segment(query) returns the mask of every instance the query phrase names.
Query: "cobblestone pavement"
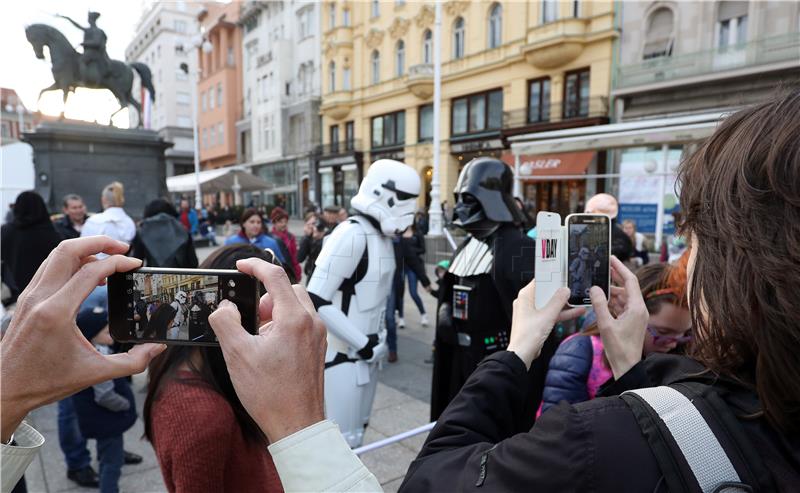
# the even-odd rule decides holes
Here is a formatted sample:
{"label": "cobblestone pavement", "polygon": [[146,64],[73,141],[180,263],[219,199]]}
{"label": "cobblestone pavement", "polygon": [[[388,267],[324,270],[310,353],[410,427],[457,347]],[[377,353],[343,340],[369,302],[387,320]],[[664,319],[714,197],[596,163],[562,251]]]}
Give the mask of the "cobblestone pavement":
{"label": "cobblestone pavement", "polygon": [[[417,308],[406,293],[405,306],[406,329],[398,330],[399,362],[385,365],[381,373],[369,429],[364,437],[367,444],[427,423],[429,414],[430,387],[432,366],[424,361],[431,356],[431,343],[433,339],[433,328],[420,326]],[[57,423],[57,405],[53,404],[36,410],[29,416],[29,420],[47,439],[42,451],[28,469],[26,476],[29,492],[79,492],[92,490],[80,487],[67,479],[64,459],[58,444]],[[143,425],[141,419],[125,434],[125,449],[144,456],[143,464],[124,467],[120,487],[123,492],[161,492],[166,491],[155,455],[149,442],[142,439]],[[400,486],[406,470],[421,448],[426,435],[420,435],[363,455],[362,459],[388,492],[396,491]],[[146,375],[136,375],[134,379],[134,389],[140,416],[145,395]],[[435,299],[420,289],[430,319],[435,312]],[[302,231],[302,223],[294,220],[289,228],[296,234]],[[197,256],[204,259],[214,248],[199,248]],[[88,443],[97,468],[94,439]],[[432,266],[428,267],[432,278]]]}

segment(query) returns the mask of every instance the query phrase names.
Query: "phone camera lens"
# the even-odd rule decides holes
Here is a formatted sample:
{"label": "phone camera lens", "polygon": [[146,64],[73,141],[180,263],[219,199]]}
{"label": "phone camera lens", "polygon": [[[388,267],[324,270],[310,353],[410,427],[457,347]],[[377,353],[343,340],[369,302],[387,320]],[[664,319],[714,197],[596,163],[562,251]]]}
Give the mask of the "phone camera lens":
{"label": "phone camera lens", "polygon": [[234,298],[236,293],[235,292],[234,290],[230,290],[229,292],[228,290],[228,297],[230,298]]}
{"label": "phone camera lens", "polygon": [[229,288],[230,287],[235,287],[236,285],[235,281],[231,279],[231,280],[228,281]]}
{"label": "phone camera lens", "polygon": [[127,289],[127,294],[131,294],[132,293],[132,289]]}

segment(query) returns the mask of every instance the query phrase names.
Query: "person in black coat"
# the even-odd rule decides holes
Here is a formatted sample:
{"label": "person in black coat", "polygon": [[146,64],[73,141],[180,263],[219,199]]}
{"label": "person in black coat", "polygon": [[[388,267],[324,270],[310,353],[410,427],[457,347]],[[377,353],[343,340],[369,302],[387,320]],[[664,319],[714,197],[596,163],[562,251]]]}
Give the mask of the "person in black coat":
{"label": "person in black coat", "polygon": [[315,213],[311,212],[307,214],[304,226],[304,235],[301,239],[298,246],[297,260],[301,263],[305,261],[303,271],[306,276],[306,283],[310,280],[315,269],[315,263],[318,256],[322,249],[323,239],[328,233],[327,223]]}
{"label": "person in black coat", "polygon": [[63,216],[58,220],[54,222],[54,227],[63,239],[70,239],[80,237],[82,228],[88,217],[85,204],[82,198],[75,194],[67,194],[62,201],[62,208]]}
{"label": "person in black coat", "polygon": [[39,267],[61,240],[51,221],[44,201],[40,195],[32,191],[27,191],[21,193],[16,199],[14,207],[14,221],[2,226],[0,235],[2,267],[2,281],[11,289],[11,300],[5,300],[5,304],[14,303],[19,295],[28,285]]}
{"label": "person in black coat", "polygon": [[132,243],[132,251],[131,255],[144,261],[146,266],[172,268],[195,268],[199,265],[191,234],[184,228],[177,218],[177,212],[170,202],[164,199],[155,199],[145,207],[142,220]]}

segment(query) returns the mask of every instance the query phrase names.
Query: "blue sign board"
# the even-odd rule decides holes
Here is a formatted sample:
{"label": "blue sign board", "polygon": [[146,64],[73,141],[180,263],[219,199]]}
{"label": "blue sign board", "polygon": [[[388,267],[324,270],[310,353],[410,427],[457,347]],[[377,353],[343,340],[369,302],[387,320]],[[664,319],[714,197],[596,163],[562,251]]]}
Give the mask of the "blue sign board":
{"label": "blue sign board", "polygon": [[656,230],[658,204],[641,204],[623,203],[619,204],[618,221],[620,224],[626,220],[631,220],[635,222],[637,232],[654,234]]}

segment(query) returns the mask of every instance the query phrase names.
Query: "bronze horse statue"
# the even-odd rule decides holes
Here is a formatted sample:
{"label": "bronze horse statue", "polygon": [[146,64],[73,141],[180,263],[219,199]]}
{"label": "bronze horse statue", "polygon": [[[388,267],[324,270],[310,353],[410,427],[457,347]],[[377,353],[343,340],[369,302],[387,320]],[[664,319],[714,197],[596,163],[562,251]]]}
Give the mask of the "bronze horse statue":
{"label": "bronze horse statue", "polygon": [[96,77],[86,73],[86,65],[80,62],[82,55],[76,51],[64,35],[53,27],[43,24],[32,24],[25,29],[27,39],[31,44],[38,59],[45,59],[43,48],[48,47],[52,64],[52,72],[55,82],[50,86],[40,91],[39,98],[48,90],[62,90],[63,100],[66,104],[68,92],[80,87],[108,89],[113,92],[121,107],[110,116],[112,117],[129,105],[133,105],[138,114],[138,126],[142,127],[141,105],[133,97],[131,93],[133,82],[133,69],[140,75],[142,85],[150,92],[151,101],[155,102],[155,92],[149,67],[142,63],[135,62],[128,65],[121,61],[111,60],[104,72]]}

